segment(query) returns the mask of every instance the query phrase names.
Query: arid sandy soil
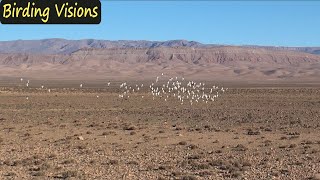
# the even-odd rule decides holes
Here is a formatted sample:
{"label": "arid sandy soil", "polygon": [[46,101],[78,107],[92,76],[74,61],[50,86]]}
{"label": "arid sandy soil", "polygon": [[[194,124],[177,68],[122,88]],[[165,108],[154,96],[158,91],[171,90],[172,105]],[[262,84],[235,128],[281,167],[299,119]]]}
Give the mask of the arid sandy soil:
{"label": "arid sandy soil", "polygon": [[45,90],[19,87],[11,88],[2,87],[0,91],[0,179],[155,179],[269,179],[293,179],[297,180],[308,179],[320,179],[320,88],[231,88],[218,100],[209,104],[201,103],[191,106],[187,104],[182,105],[174,100],[164,101],[160,99],[153,100],[149,94],[136,94],[127,99],[119,99],[115,90],[95,89],[52,89],[50,94]]}

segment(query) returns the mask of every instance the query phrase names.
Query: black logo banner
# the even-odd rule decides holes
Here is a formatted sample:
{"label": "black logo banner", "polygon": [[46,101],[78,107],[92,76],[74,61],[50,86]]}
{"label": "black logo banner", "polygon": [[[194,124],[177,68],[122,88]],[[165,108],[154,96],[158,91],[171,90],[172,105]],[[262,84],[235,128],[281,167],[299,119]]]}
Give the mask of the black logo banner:
{"label": "black logo banner", "polygon": [[98,0],[2,0],[0,10],[0,20],[2,24],[99,24],[101,21],[101,2]]}

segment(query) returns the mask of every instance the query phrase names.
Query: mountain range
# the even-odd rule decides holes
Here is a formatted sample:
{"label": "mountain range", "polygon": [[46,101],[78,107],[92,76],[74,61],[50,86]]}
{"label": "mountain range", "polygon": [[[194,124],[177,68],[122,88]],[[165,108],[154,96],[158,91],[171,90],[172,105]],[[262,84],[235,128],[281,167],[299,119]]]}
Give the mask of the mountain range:
{"label": "mountain range", "polygon": [[[70,54],[81,49],[86,48],[106,49],[115,48],[146,48],[169,47],[192,47],[196,48],[223,47],[227,47],[231,45],[205,44],[194,41],[180,40],[158,41],[150,41],[140,40],[136,41],[124,40],[115,41],[90,39],[78,40],[54,39],[45,39],[43,40],[27,40],[5,41],[0,41],[0,53],[26,53],[49,54]],[[285,50],[303,52],[314,54],[320,54],[320,47],[286,47],[264,46],[245,45],[239,47],[256,48],[260,49],[279,50]]]}
{"label": "mountain range", "polygon": [[260,46],[237,46],[204,44],[194,41],[178,40],[166,41],[162,42],[158,41],[118,41],[96,40],[79,40],[47,39],[45,40],[33,40],[27,41],[23,40],[0,42],[0,80],[10,77],[27,77],[33,79],[46,79],[95,80],[99,79],[104,80],[118,80],[123,79],[144,80],[153,79],[158,75],[163,73],[167,76],[182,76],[191,79],[198,79],[214,81],[255,82],[301,82],[320,83],[320,48],[314,47],[282,47]]}

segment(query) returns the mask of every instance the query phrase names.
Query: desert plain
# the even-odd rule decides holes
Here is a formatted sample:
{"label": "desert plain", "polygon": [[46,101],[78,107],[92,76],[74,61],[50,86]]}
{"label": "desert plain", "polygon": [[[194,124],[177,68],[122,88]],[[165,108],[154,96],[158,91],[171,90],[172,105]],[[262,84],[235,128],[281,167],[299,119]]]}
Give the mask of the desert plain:
{"label": "desert plain", "polygon": [[112,82],[111,87],[79,88],[51,88],[51,92],[40,88],[24,87],[1,87],[0,95],[0,179],[302,179],[319,179],[320,167],[320,89],[315,87],[246,87],[231,87],[217,100],[209,103],[183,104],[174,99],[166,101],[160,98],[153,100],[152,95],[145,89],[133,94],[128,98],[118,98],[117,82]]}

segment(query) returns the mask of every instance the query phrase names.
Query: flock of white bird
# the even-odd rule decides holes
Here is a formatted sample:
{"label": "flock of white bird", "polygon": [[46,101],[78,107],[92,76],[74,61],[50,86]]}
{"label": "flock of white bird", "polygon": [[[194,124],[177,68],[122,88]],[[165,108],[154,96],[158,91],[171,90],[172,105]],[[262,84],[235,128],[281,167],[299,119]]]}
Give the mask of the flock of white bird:
{"label": "flock of white bird", "polygon": [[[164,74],[162,73],[161,77],[157,76],[155,81],[150,84],[147,88],[149,93],[152,95],[152,99],[154,100],[157,98],[162,99],[165,101],[178,100],[182,105],[185,103],[190,103],[191,106],[195,103],[204,102],[204,103],[213,102],[229,89],[221,87],[215,85],[207,89],[204,82],[186,81],[184,77],[180,78],[176,77],[174,78],[172,77],[168,79],[164,78]],[[130,95],[137,94],[141,92],[144,87],[144,84],[140,84],[130,85],[126,82],[124,82],[119,85],[120,91],[119,98],[130,98]],[[27,80],[26,87],[29,87],[30,83],[30,80]],[[41,85],[41,89],[45,89],[45,85]],[[108,81],[107,85],[108,87],[112,84]],[[52,89],[46,88],[50,94],[51,90]],[[84,88],[83,84],[80,84],[80,88]],[[24,79],[21,77],[21,81],[23,84]],[[142,94],[140,98],[145,98]],[[95,97],[99,98],[99,94]],[[26,97],[27,101],[30,97]]]}
{"label": "flock of white bird", "polygon": [[[184,77],[180,78],[176,77],[167,79],[163,78],[163,72],[161,77],[157,76],[155,81],[150,84],[148,88],[153,100],[157,98],[162,99],[165,101],[174,100],[178,100],[182,105],[185,103],[189,103],[192,105],[195,103],[203,102],[206,103],[215,101],[219,97],[225,92],[228,88],[219,87],[215,85],[207,89],[204,82],[186,81]],[[125,82],[120,84],[121,93],[119,94],[119,98],[130,98],[130,94],[138,93],[144,86],[144,84],[137,84],[130,86]],[[145,98],[142,95],[141,98]]]}

